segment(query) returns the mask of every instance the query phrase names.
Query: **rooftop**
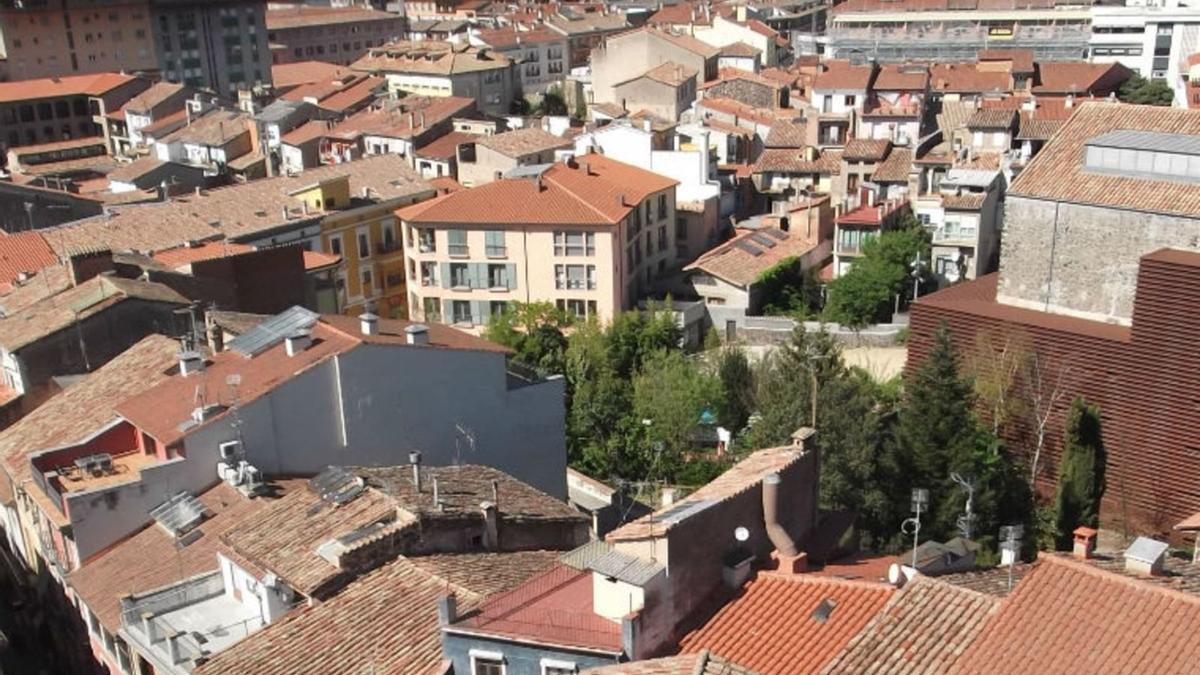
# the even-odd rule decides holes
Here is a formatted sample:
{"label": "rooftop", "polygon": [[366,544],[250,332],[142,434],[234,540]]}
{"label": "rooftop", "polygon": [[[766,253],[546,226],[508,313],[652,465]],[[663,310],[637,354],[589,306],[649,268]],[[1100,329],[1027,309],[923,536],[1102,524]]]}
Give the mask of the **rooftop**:
{"label": "rooftop", "polygon": [[907,200],[899,199],[876,204],[864,204],[843,214],[837,218],[837,225],[863,226],[878,227],[883,225],[890,218],[901,211],[909,209],[909,204]]}
{"label": "rooftop", "polygon": [[746,584],[739,596],[720,609],[705,625],[683,638],[680,650],[687,653],[709,650],[764,675],[798,675],[817,672],[846,646],[885,606],[894,591],[893,587],[879,583],[845,580],[814,575],[759,572],[757,577]]}
{"label": "rooftop", "polygon": [[956,664],[957,672],[1051,672],[1060,673],[1188,672],[1200,654],[1200,648],[1188,627],[1200,623],[1200,598],[1138,579],[1100,569],[1094,565],[1059,555],[1043,555]]}
{"label": "rooftop", "polygon": [[253,251],[254,247],[244,244],[231,243],[227,239],[194,246],[183,246],[158,252],[152,257],[157,261],[171,268],[176,269],[187,266],[195,262],[225,257]]}
{"label": "rooftop", "polygon": [[646,78],[671,87],[678,87],[691,80],[697,75],[698,71],[694,68],[678,64],[670,61],[666,61],[640,75],[618,83],[613,86],[619,86],[642,78]]}
{"label": "rooftop", "polygon": [[1000,603],[998,598],[969,590],[919,574],[892,596],[877,615],[823,668],[822,673],[865,673],[885,663],[892,672],[915,673],[947,672],[959,654],[981,634],[987,622],[998,610]]}
{"label": "rooftop", "polygon": [[473,110],[475,106],[475,99],[469,98],[448,96],[444,97],[408,97],[399,101],[397,105],[362,110],[344,119],[324,132],[324,136],[342,139],[356,139],[367,135],[391,138],[405,138],[409,139],[433,132],[434,127],[452,118]]}
{"label": "rooftop", "polygon": [[437,199],[402,209],[399,213],[403,220],[415,223],[469,223],[522,225],[539,223],[563,225],[616,225],[649,195],[676,185],[676,181],[598,154],[577,156],[574,167],[562,162],[552,164],[536,178],[511,178],[498,180],[467,190],[451,193]]}
{"label": "rooftop", "polygon": [[57,263],[59,259],[41,234],[35,230],[11,234],[0,234],[0,290],[8,290],[22,274],[32,274]]}
{"label": "rooftop", "polygon": [[479,31],[476,37],[485,44],[498,49],[507,49],[523,45],[565,41],[565,36],[559,32],[542,27],[535,28],[528,30],[519,30],[514,27],[504,27]]}
{"label": "rooftop", "polygon": [[693,654],[688,654],[624,663],[585,670],[586,675],[758,675],[753,671],[743,668],[706,650]]}
{"label": "rooftop", "polygon": [[1035,94],[1084,94],[1105,95],[1116,90],[1133,75],[1132,71],[1118,63],[1100,63],[1061,61],[1044,61],[1038,63],[1037,69],[1038,73],[1037,82],[1032,89]]}
{"label": "rooftop", "polygon": [[877,91],[918,91],[922,92],[928,87],[930,77],[928,67],[924,65],[896,64],[884,64],[880,68],[872,87]]}
{"label": "rooftop", "polygon": [[329,81],[343,77],[352,73],[350,69],[325,62],[315,61],[303,61],[293,63],[272,65],[272,84],[278,89],[316,82]]}
{"label": "rooftop", "polygon": [[976,111],[967,121],[965,126],[969,129],[996,130],[1010,130],[1015,126],[1017,119],[1017,111],[1009,109],[984,108]]}
{"label": "rooftop", "polygon": [[466,73],[509,68],[511,59],[489,49],[425,40],[413,42],[399,41],[372,49],[351,66],[354,70],[387,73],[407,73],[445,76]]}
{"label": "rooftop", "polygon": [[266,25],[269,30],[287,29],[338,24],[380,21],[401,21],[400,15],[363,7],[332,7],[293,5],[282,8],[274,6],[266,12]]}
{"label": "rooftop", "polygon": [[805,152],[792,148],[765,148],[752,167],[752,173],[825,174],[836,175],[841,173],[841,165],[842,155],[841,151],[827,151],[821,152],[811,159],[806,158]]}
{"label": "rooftop", "polygon": [[78,95],[91,96],[102,96],[110,91],[138,79],[132,76],[115,73],[94,74],[0,82],[0,103]]}
{"label": "rooftop", "polygon": [[865,91],[870,84],[874,73],[874,65],[854,65],[846,60],[829,60],[824,63],[822,68],[817,74],[813,86],[813,90],[858,91]]}
{"label": "rooftop", "polygon": [[914,151],[910,148],[892,148],[885,159],[877,165],[871,176],[871,180],[877,182],[898,182],[903,183],[907,182],[912,168]]}
{"label": "rooftop", "polygon": [[761,56],[762,50],[741,41],[737,41],[724,46],[720,47],[720,56],[726,57],[757,58]]}
{"label": "rooftop", "polygon": [[190,123],[160,139],[164,143],[175,143],[196,144],[217,147],[227,144],[239,137],[250,133],[251,118],[241,110],[214,109],[197,118],[192,118]]}
{"label": "rooftop", "polygon": [[[122,106],[122,110],[135,113],[148,114],[157,106],[186,89],[185,85],[170,82],[160,81],[131,99]],[[185,105],[181,98],[179,102],[180,109]]]}
{"label": "rooftop", "polygon": [[803,222],[795,222],[792,232],[785,232],[776,228],[768,228],[740,233],[728,241],[706,252],[683,269],[688,270],[700,270],[734,284],[746,286],[756,283],[763,273],[786,260],[801,256],[818,246],[815,240],[804,236]]}
{"label": "rooftop", "polygon": [[299,609],[211,659],[196,670],[197,675],[293,675],[300,672],[319,672],[325,675],[360,675],[364,672],[391,673],[427,673],[442,665],[442,644],[437,612],[438,599],[448,592],[456,594],[459,612],[473,611],[489,593],[505,590],[543,570],[550,561],[536,552],[522,553],[495,553],[446,556],[445,568],[475,572],[473,576],[458,574],[454,580],[441,576],[429,567],[430,558],[400,558],[364,576],[327,602]]}
{"label": "rooftop", "polygon": [[855,138],[847,141],[842,153],[842,158],[847,161],[856,161],[877,162],[881,161],[887,157],[892,147],[891,141],[885,140]]}
{"label": "rooftop", "polygon": [[1113,131],[1200,135],[1200,111],[1194,110],[1096,102],[1088,101],[1078,105],[1074,114],[1013,182],[1009,193],[1016,196],[1056,200],[1107,207],[1194,217],[1200,214],[1200,182],[1158,179],[1141,175],[1121,175],[1091,171],[1084,168],[1085,146],[1092,140]]}
{"label": "rooftop", "polygon": [[[565,520],[582,521],[586,518],[567,504],[544,493],[500,470],[487,466],[466,464],[453,466],[421,466],[422,488],[419,492],[412,482],[412,465],[388,467],[353,467],[348,469],[366,480],[367,485],[394,499],[399,506],[422,517],[459,519],[465,516],[480,517],[479,504],[484,501],[494,502],[501,517],[513,521]],[[432,481],[438,481],[440,509],[433,503]]]}
{"label": "rooftop", "polygon": [[955,63],[945,64],[935,63],[930,67],[931,79],[931,87],[934,91],[952,93],[968,93],[1009,92],[1013,89],[1012,73],[1007,71],[981,70],[976,63]]}
{"label": "rooftop", "polygon": [[532,127],[509,131],[493,135],[478,137],[477,144],[486,147],[509,157],[516,158],[549,150],[571,148],[574,144],[569,140],[556,136],[539,128]]}

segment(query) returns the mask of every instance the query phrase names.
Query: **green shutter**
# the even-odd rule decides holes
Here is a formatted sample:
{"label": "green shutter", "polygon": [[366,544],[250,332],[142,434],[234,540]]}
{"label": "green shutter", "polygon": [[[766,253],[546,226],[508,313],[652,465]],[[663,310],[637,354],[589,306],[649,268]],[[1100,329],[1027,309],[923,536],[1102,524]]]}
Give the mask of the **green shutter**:
{"label": "green shutter", "polygon": [[474,289],[483,289],[487,287],[487,268],[486,264],[480,263],[471,263],[469,266],[470,286]]}
{"label": "green shutter", "polygon": [[489,319],[489,305],[488,301],[472,301],[472,315],[475,322],[481,324],[487,324]]}
{"label": "green shutter", "polygon": [[510,290],[515,290],[518,288],[516,274],[516,263],[507,263],[506,268],[507,288]]}
{"label": "green shutter", "polygon": [[441,288],[451,288],[451,282],[450,267],[449,263],[441,262],[443,263],[439,263]]}
{"label": "green shutter", "polygon": [[447,324],[451,324],[454,322],[453,309],[453,301],[448,299],[442,301],[443,305],[442,322]]}

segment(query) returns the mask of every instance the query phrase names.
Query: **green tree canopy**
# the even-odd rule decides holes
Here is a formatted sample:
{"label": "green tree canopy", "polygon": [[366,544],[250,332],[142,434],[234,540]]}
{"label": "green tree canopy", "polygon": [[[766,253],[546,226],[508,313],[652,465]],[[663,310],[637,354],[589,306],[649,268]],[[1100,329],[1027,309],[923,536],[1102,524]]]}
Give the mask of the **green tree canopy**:
{"label": "green tree canopy", "polygon": [[1174,99],[1174,92],[1170,85],[1163,78],[1148,79],[1136,73],[1121,86],[1117,95],[1120,101],[1128,103],[1161,106],[1172,106]]}
{"label": "green tree canopy", "polygon": [[824,383],[842,375],[844,371],[841,347],[829,333],[823,330],[809,332],[802,324],[795,329],[788,344],[761,360],[756,371],[755,412],[752,424],[740,442],[742,446],[756,449],[779,446],[788,442],[792,433],[801,426],[811,425],[811,384],[814,371],[818,381],[818,397]]}
{"label": "green tree canopy", "polygon": [[912,289],[911,264],[918,255],[928,263],[930,252],[930,236],[921,224],[910,216],[901,226],[869,240],[863,245],[862,254],[846,272],[830,283],[825,313],[829,320],[855,328],[885,320],[892,309],[894,296],[911,297]]}
{"label": "green tree canopy", "polygon": [[716,371],[722,384],[724,396],[718,415],[720,425],[736,433],[744,428],[754,407],[754,372],[744,351],[737,346],[727,346],[717,353]]}
{"label": "green tree canopy", "polygon": [[1056,525],[1060,549],[1070,548],[1074,529],[1079,526],[1098,527],[1101,502],[1106,489],[1106,456],[1101,429],[1101,417],[1099,409],[1086,403],[1082,398],[1076,398],[1069,410],[1064,431],[1064,446],[1055,503]]}
{"label": "green tree canopy", "polygon": [[571,317],[548,302],[509,304],[503,313],[492,315],[483,336],[492,341],[509,347],[515,351],[517,360],[536,369],[543,375],[563,374],[565,369],[564,359],[568,343],[564,331],[571,323]]}
{"label": "green tree canopy", "polygon": [[645,478],[652,480],[662,479],[675,480],[692,445],[692,438],[699,427],[702,414],[719,406],[724,398],[720,379],[700,367],[698,363],[678,351],[661,351],[649,356],[633,382],[633,415],[645,428],[644,437],[648,442],[643,451],[653,453],[642,463],[646,468]]}

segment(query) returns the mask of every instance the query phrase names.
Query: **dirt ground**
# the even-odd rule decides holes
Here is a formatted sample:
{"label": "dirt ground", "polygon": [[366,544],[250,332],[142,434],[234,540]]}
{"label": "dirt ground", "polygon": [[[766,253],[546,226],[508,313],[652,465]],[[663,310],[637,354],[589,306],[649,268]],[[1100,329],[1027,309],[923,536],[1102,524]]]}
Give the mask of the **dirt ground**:
{"label": "dirt ground", "polygon": [[896,346],[894,347],[861,347],[846,349],[843,353],[846,365],[859,367],[865,370],[877,381],[882,382],[901,374],[905,365],[907,354],[906,346]]}

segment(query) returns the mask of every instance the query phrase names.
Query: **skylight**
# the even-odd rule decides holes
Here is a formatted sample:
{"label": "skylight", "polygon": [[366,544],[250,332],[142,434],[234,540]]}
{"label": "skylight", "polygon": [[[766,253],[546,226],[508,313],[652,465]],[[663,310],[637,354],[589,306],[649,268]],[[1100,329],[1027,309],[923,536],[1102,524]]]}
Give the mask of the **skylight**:
{"label": "skylight", "polygon": [[1155,180],[1167,180],[1179,182],[1200,182],[1200,139],[1191,135],[1136,131],[1113,131],[1089,140],[1085,147],[1084,167],[1089,171]]}

